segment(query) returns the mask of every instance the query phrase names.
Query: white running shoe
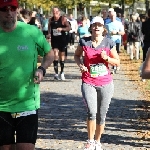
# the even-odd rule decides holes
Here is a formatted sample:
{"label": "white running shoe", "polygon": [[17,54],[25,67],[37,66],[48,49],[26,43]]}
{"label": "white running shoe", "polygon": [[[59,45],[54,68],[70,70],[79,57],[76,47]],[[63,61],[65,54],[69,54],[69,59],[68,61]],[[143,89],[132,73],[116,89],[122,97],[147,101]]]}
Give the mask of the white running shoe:
{"label": "white running shoe", "polygon": [[117,68],[117,71],[121,70],[120,69],[119,65]]}
{"label": "white running shoe", "polygon": [[95,142],[94,141],[92,142],[91,143],[88,139],[87,142],[85,145],[84,150],[95,150]]}
{"label": "white running shoe", "polygon": [[70,49],[72,50],[72,45],[70,45]]}
{"label": "white running shoe", "polygon": [[102,147],[101,143],[96,141],[95,142],[95,150],[103,150]]}
{"label": "white running shoe", "polygon": [[75,48],[75,46],[73,44],[72,47],[73,51]]}
{"label": "white running shoe", "polygon": [[65,80],[65,77],[63,72],[61,75],[60,73],[60,78],[61,80]]}
{"label": "white running shoe", "polygon": [[116,70],[114,68],[111,72],[111,74],[116,74]]}
{"label": "white running shoe", "polygon": [[59,76],[57,75],[59,74],[55,74],[54,76],[54,80],[60,80]]}
{"label": "white running shoe", "polygon": [[115,74],[114,69],[113,71],[112,69],[111,74]]}

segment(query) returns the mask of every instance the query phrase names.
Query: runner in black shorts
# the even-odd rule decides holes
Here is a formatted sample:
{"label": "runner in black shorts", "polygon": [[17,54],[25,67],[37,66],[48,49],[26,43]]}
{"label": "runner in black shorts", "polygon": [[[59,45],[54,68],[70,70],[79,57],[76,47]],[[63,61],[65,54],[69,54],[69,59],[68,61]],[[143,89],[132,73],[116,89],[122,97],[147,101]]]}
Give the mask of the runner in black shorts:
{"label": "runner in black shorts", "polygon": [[[36,111],[28,111],[28,114],[26,110],[26,114],[21,113],[0,112],[0,125],[2,130],[0,130],[0,149],[2,148],[3,150],[3,145],[11,145],[18,143],[31,143],[33,144],[29,145],[31,144],[28,144],[28,146],[26,146],[26,149],[29,149],[29,146],[35,145],[37,137],[38,121],[38,112]],[[17,144],[17,150],[21,149],[21,147]],[[14,136],[16,130],[16,140]],[[23,115],[21,116],[19,116],[19,114]]]}
{"label": "runner in black shorts", "polygon": [[[49,21],[48,32],[49,30],[49,36],[47,37],[51,37],[51,42],[52,48],[54,51],[54,60],[53,65],[54,63],[54,68],[55,74],[54,79],[59,80],[65,80],[64,73],[64,67],[65,53],[66,49],[67,37],[65,32],[69,31],[71,29],[66,17],[62,16],[60,16],[60,12],[59,8],[55,7],[54,9],[53,7],[53,16]],[[58,60],[60,60],[60,64],[61,70],[59,76],[58,73]]]}
{"label": "runner in black shorts", "polygon": [[[37,111],[40,107],[40,87],[39,85],[43,78],[46,73],[46,70],[53,62],[54,55],[50,45],[46,40],[42,32],[36,27],[17,20],[18,12],[19,5],[18,0],[0,0],[0,61],[0,124],[0,150],[35,150],[35,145],[37,137],[38,121],[38,113]],[[39,67],[37,65],[37,61],[39,55],[43,58],[41,63]]]}

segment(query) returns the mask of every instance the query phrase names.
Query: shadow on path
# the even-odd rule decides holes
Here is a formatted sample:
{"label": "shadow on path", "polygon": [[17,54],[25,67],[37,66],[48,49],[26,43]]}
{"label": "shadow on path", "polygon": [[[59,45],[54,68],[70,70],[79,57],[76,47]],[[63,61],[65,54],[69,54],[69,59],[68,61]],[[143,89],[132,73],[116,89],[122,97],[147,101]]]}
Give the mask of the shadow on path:
{"label": "shadow on path", "polygon": [[[55,139],[66,140],[83,141],[87,140],[86,123],[85,125],[86,115],[86,109],[81,97],[79,96],[75,96],[71,94],[69,95],[59,95],[58,93],[54,93],[48,92],[50,93],[42,93],[41,96],[41,108],[39,111],[39,123],[38,138],[41,139]],[[134,100],[130,100],[122,99],[123,100],[114,99],[113,97],[110,107],[108,114],[107,113],[106,127],[105,129],[106,131],[102,138],[102,143],[105,143],[127,145],[139,147],[143,146],[142,145],[142,143],[138,143],[137,144],[138,138],[133,136],[133,133],[137,132],[141,127],[142,125],[137,122],[137,115],[135,112],[135,102]],[[138,105],[138,101],[136,101],[137,105]],[[139,111],[138,113],[143,113]]]}

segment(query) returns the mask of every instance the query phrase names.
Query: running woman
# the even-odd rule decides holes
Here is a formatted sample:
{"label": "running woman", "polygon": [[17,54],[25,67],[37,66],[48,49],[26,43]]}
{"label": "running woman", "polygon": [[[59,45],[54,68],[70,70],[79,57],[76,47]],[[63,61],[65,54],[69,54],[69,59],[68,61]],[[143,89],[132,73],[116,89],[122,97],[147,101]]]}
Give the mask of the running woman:
{"label": "running woman", "polygon": [[[106,114],[108,110],[111,99],[113,95],[114,89],[113,79],[109,68],[108,65],[119,66],[120,62],[119,56],[116,50],[116,45],[112,40],[102,35],[107,31],[104,28],[104,22],[102,18],[97,16],[92,19],[91,23],[91,27],[92,35],[88,37],[84,37],[80,39],[79,44],[75,53],[74,57],[75,61],[79,67],[82,74],[82,94],[85,101],[87,105],[87,123],[88,139],[86,144],[84,150],[102,150],[101,144],[100,143],[100,139],[102,134],[104,130],[105,124]],[[81,57],[83,52],[84,52],[84,62],[82,63]]]}

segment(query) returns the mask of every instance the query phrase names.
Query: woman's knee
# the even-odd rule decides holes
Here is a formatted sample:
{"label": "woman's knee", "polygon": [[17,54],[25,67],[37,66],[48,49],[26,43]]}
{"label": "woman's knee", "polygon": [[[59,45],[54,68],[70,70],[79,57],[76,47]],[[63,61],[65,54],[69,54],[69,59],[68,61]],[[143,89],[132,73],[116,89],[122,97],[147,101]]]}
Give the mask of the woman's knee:
{"label": "woman's knee", "polygon": [[105,122],[106,116],[102,116],[104,117],[97,117],[96,120],[96,124],[101,125],[105,124]]}
{"label": "woman's knee", "polygon": [[88,113],[88,120],[95,120],[96,118],[96,113],[90,114],[92,113]]}

